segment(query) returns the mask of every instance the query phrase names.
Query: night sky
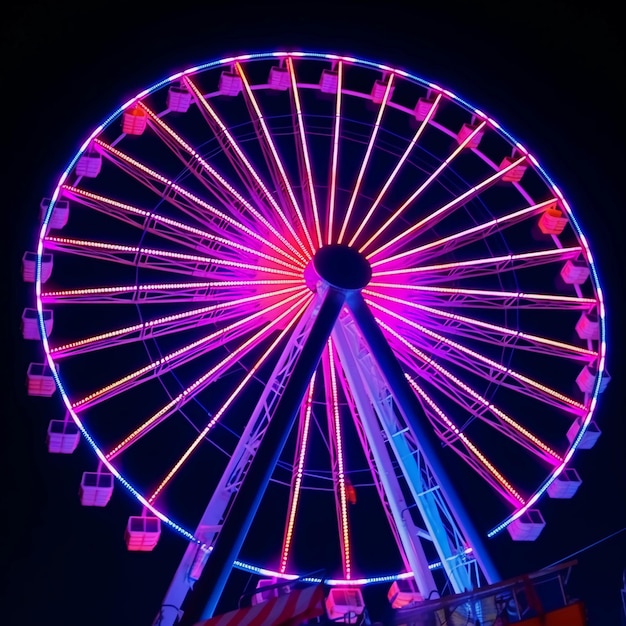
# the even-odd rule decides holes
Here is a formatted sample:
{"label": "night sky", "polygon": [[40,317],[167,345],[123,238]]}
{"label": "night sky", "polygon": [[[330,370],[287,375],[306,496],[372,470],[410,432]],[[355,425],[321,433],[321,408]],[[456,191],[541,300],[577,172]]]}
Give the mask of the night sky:
{"label": "night sky", "polygon": [[626,335],[620,309],[626,300],[624,273],[626,269],[624,178],[626,166],[623,21],[607,3],[594,2],[578,9],[567,3],[455,3],[406,3],[390,0],[373,9],[350,4],[320,2],[301,4],[228,3],[204,9],[183,0],[164,10],[159,3],[90,2],[88,10],[74,3],[33,3],[12,7],[2,19],[3,73],[3,189],[5,298],[2,442],[4,521],[0,621],[2,625],[137,626],[151,624],[184,547],[182,539],[165,529],[154,553],[127,553],[123,540],[124,522],[138,507],[118,488],[107,509],[81,507],[77,494],[82,471],[94,467],[90,453],[83,443],[71,457],[46,453],[45,434],[49,418],[62,418],[60,399],[31,398],[26,395],[25,379],[28,362],[40,360],[37,344],[21,340],[20,319],[23,308],[35,305],[31,287],[20,281],[21,254],[35,247],[41,198],[51,193],[59,174],[93,127],[133,94],[180,69],[231,54],[291,47],[351,54],[397,65],[451,89],[491,115],[534,153],[571,203],[594,253],[608,309],[608,368],[613,380],[600,399],[595,419],[603,433],[593,450],[579,452],[573,465],[584,480],[574,499],[541,505],[547,525],[538,542],[514,545],[503,536],[487,543],[508,575],[535,570],[573,556],[579,560],[570,580],[570,594],[586,601],[590,626],[622,625],[620,590],[626,562],[626,443],[623,351]]}

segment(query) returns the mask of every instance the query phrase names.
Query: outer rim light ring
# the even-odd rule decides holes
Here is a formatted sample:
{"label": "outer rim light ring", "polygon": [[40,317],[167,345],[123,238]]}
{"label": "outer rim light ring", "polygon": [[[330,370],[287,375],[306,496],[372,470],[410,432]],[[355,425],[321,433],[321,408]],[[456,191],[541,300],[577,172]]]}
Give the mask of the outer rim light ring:
{"label": "outer rim light ring", "polygon": [[[395,73],[424,87],[440,91],[471,113],[484,119],[529,158],[532,165],[561,201],[567,213],[590,269],[590,276],[598,302],[600,330],[597,379],[590,401],[589,408],[577,437],[571,445],[562,463],[554,469],[551,474],[525,504],[488,533],[489,538],[496,535],[536,503],[549,486],[569,463],[588,427],[596,409],[602,375],[606,369],[606,313],[603,294],[599,281],[598,273],[587,241],[565,197],[535,157],[507,131],[493,119],[454,93],[408,71],[370,60],[361,59],[351,56],[327,53],[286,50],[280,51],[251,53],[227,57],[197,65],[158,81],[123,104],[94,129],[68,164],[60,176],[42,222],[38,237],[35,279],[36,304],[41,337],[46,359],[67,410],[85,438],[103,464],[131,493],[138,501],[160,519],[189,540],[201,543],[194,535],[154,507],[128,482],[106,458],[73,409],[60,376],[50,352],[50,346],[44,329],[43,308],[41,297],[41,269],[44,239],[50,219],[62,185],[78,159],[86,151],[93,139],[121,115],[124,110],[140,99],[184,76],[231,64],[237,61],[266,60],[290,56],[333,61],[342,61],[359,66]],[[236,567],[254,572],[264,572],[274,576],[290,578],[285,575],[237,561]],[[337,583],[366,584],[374,579],[364,579],[360,581],[333,581]],[[375,578],[389,580],[405,577],[406,573]]]}

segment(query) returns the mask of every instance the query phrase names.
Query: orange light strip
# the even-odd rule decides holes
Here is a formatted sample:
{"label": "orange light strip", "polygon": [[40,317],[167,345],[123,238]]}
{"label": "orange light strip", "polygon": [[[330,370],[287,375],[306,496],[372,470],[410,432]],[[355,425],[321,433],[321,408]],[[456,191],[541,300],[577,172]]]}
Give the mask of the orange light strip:
{"label": "orange light strip", "polygon": [[340,507],[340,522],[341,526],[340,531],[342,535],[343,553],[342,557],[343,561],[344,576],[347,580],[351,578],[351,548],[347,502],[342,436],[337,385],[337,377],[332,340],[328,339],[328,353],[332,395],[332,411],[333,431],[337,456],[338,483]]}
{"label": "orange light strip", "polygon": [[[293,316],[286,326],[250,370],[224,403],[217,413],[213,416],[205,428],[199,434],[185,452],[167,474],[147,501],[152,505],[158,496],[172,479],[192,453],[217,422],[243,389],[248,382],[255,376],[259,368],[279,343],[295,324],[306,305],[303,305],[299,313]],[[291,313],[302,301],[294,305],[287,311],[269,325],[261,332],[265,332],[279,320]],[[249,340],[246,344],[253,342],[258,340],[258,335]]]}
{"label": "orange light strip", "polygon": [[296,515],[300,498],[301,487],[304,471],[304,467],[306,455],[308,448],[308,441],[313,403],[313,397],[315,382],[315,371],[310,382],[304,412],[304,421],[302,425],[302,435],[298,457],[298,463],[292,490],[288,518],[284,536],[280,566],[280,572],[284,573],[286,570],[294,532]]}

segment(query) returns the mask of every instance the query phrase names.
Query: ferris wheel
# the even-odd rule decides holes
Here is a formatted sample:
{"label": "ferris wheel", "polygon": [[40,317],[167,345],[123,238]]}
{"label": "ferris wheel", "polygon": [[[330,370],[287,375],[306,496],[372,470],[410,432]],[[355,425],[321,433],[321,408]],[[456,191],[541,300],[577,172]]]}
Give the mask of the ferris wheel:
{"label": "ferris wheel", "polygon": [[[570,463],[576,449],[591,447],[601,432],[592,419],[598,395],[610,380],[605,368],[604,305],[591,251],[567,201],[534,156],[491,117],[448,90],[401,69],[361,59],[326,53],[275,52],[231,57],[197,66],[164,79],[125,103],[91,133],[42,204],[38,248],[23,257],[23,277],[35,284],[37,308],[23,312],[23,336],[42,339],[46,359],[28,368],[29,394],[50,396],[59,390],[66,415],[49,423],[49,451],[72,452],[82,436],[97,456],[81,483],[82,504],[105,506],[115,485],[125,487],[139,503],[125,530],[128,549],[153,550],[165,524],[189,541],[164,605],[179,607],[210,562],[215,572],[207,612],[214,610],[231,568],[237,567],[277,581],[303,577],[352,588],[372,582],[409,580],[416,597],[462,592],[499,579],[485,546],[487,539],[505,530],[513,540],[535,540],[546,525],[538,507],[541,497],[571,498],[582,480]],[[178,612],[164,612],[159,623],[173,624]]]}

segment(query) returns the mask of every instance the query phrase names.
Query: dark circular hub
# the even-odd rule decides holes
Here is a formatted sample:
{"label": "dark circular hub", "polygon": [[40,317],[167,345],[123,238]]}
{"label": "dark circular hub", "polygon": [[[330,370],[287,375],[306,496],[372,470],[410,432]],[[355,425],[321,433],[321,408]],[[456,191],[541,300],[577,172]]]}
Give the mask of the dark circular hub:
{"label": "dark circular hub", "polygon": [[365,257],[355,249],[343,244],[332,244],[321,248],[314,254],[313,265],[315,272],[320,279],[334,287],[343,290],[361,290],[369,283],[372,273],[371,266]]}

